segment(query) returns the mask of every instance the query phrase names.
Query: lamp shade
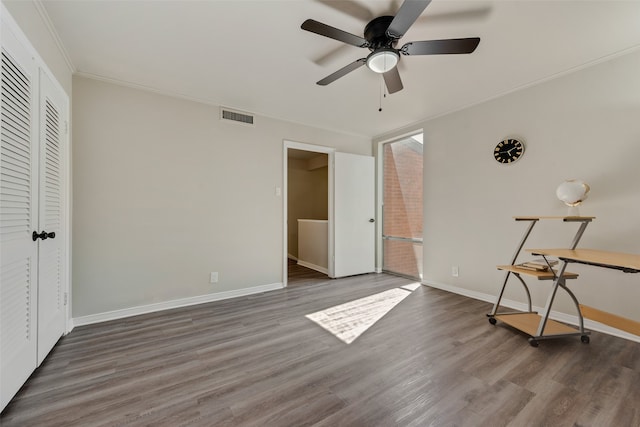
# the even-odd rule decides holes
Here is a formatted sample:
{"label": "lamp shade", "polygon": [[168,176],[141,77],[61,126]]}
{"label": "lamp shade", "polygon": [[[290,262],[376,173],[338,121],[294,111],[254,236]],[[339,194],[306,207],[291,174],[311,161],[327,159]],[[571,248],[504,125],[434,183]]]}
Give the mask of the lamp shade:
{"label": "lamp shade", "polygon": [[556,197],[568,206],[572,207],[580,205],[588,196],[590,189],[589,185],[581,180],[572,179],[565,181],[558,186],[556,190]]}

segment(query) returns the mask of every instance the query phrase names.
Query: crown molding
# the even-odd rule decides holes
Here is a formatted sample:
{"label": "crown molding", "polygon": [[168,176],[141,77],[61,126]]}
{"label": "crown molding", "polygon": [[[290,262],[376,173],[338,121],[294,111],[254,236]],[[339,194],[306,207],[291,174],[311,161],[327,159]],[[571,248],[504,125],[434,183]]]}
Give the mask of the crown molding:
{"label": "crown molding", "polygon": [[48,13],[42,1],[43,0],[33,0],[34,5],[45,25],[49,33],[57,47],[65,62],[68,68],[72,74],[77,72],[77,69],[73,63],[70,56],[63,43],[53,23],[50,18]]}

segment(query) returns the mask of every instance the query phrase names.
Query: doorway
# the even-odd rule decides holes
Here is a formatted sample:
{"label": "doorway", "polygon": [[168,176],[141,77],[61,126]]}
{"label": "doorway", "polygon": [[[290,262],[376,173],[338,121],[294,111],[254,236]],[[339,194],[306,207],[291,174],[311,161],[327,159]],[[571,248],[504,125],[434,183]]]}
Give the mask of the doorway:
{"label": "doorway", "polygon": [[329,262],[328,253],[328,154],[292,149],[288,149],[287,212],[288,256],[290,263],[294,262],[298,265],[327,275]]}
{"label": "doorway", "polygon": [[327,160],[328,201],[327,224],[327,254],[328,260],[327,275],[332,278],[375,272],[375,197],[374,160],[373,156],[336,152],[334,148],[284,141],[283,160],[284,189],[283,194],[283,286],[287,286],[288,246],[289,219],[288,214],[288,174],[289,150],[299,150],[326,154]]}
{"label": "doorway", "polygon": [[383,271],[420,280],[423,274],[423,134],[420,133],[382,144],[382,195],[382,233]]}
{"label": "doorway", "polygon": [[290,266],[298,278],[300,270],[311,271],[311,274],[302,273],[306,278],[310,276],[327,278],[333,276],[333,239],[333,175],[330,169],[334,152],[332,148],[288,141],[284,141],[284,188],[283,195],[284,225],[284,252],[283,283],[286,288],[289,281]]}

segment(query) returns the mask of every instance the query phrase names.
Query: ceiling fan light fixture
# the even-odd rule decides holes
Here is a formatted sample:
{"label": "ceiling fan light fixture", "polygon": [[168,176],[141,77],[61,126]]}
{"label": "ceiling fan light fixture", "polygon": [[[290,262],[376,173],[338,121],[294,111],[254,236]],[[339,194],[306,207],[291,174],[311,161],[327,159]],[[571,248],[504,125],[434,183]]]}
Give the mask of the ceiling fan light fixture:
{"label": "ceiling fan light fixture", "polygon": [[399,60],[399,55],[396,50],[389,48],[381,48],[373,52],[367,57],[366,64],[369,69],[375,72],[380,74],[388,72],[396,66]]}

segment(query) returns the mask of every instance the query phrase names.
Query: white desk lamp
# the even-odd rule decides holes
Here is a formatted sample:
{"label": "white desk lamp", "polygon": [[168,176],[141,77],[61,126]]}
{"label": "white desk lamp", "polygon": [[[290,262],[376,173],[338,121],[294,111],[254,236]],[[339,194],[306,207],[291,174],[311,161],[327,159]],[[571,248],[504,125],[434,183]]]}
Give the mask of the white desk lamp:
{"label": "white desk lamp", "polygon": [[580,216],[578,207],[588,196],[590,189],[589,185],[584,182],[585,181],[574,179],[564,181],[556,188],[556,194],[557,198],[568,206],[568,216]]}

